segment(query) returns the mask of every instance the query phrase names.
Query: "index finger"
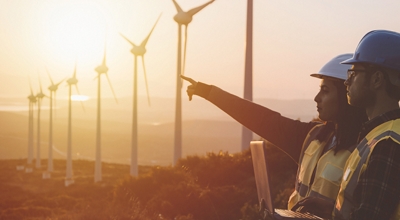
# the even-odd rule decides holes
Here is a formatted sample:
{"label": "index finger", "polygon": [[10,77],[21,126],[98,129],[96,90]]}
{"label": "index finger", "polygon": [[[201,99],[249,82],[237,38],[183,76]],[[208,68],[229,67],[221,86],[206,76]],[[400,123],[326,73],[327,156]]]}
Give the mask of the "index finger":
{"label": "index finger", "polygon": [[191,78],[181,75],[180,76],[181,78],[191,83],[192,84],[196,84],[197,82]]}

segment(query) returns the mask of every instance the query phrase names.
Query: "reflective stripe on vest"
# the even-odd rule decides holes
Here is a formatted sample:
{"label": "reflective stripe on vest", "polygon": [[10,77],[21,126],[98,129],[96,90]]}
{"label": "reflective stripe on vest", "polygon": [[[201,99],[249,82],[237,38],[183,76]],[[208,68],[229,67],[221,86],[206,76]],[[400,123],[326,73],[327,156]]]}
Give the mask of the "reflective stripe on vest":
{"label": "reflective stripe on vest", "polygon": [[[353,197],[353,193],[356,187],[359,178],[361,174],[365,169],[368,163],[369,158],[376,144],[383,140],[385,140],[389,138],[396,142],[400,144],[400,119],[389,121],[378,126],[369,132],[365,138],[358,144],[357,148],[350,156],[346,163],[345,170],[342,181],[335,207],[334,213],[335,219],[349,219],[351,213],[355,206],[355,203]],[[400,219],[399,207],[398,205],[397,214],[394,212],[394,219]]]}
{"label": "reflective stripe on vest", "polygon": [[[316,136],[322,129],[325,125],[316,125],[309,133],[303,144],[303,148],[300,160],[300,165],[297,174],[297,178],[295,190],[289,198],[288,207],[290,209],[299,201],[304,198],[309,196],[322,198],[334,202],[337,196],[339,190],[341,178],[343,174],[343,168],[347,159],[351,153],[349,150],[343,150],[339,151],[335,154],[333,149],[327,151],[324,155],[320,156],[323,151],[327,141],[332,137],[332,134],[328,136],[326,140],[321,143],[320,141],[316,140]],[[310,189],[311,178],[315,168],[316,167],[314,180]]]}

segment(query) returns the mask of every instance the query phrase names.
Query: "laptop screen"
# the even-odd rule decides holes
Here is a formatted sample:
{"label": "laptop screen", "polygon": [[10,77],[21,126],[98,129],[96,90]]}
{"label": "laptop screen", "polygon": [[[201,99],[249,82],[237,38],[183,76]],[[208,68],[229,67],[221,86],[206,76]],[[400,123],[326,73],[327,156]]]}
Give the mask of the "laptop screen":
{"label": "laptop screen", "polygon": [[267,173],[266,153],[266,149],[264,141],[252,141],[250,145],[251,151],[254,170],[256,185],[258,194],[258,198],[260,205],[260,209],[265,209],[272,215],[274,212],[274,208],[272,203],[272,199],[270,190],[268,172]]}

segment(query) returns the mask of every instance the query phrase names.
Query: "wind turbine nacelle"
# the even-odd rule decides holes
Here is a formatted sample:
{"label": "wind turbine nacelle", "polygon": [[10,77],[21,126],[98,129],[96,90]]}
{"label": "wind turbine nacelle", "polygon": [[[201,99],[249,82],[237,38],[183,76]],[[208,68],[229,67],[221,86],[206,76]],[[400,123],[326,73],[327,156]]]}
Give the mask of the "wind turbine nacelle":
{"label": "wind turbine nacelle", "polygon": [[137,46],[139,47],[135,47],[131,49],[131,53],[137,56],[142,56],[146,53],[146,49],[143,47]]}
{"label": "wind turbine nacelle", "polygon": [[173,19],[178,23],[184,25],[188,25],[192,20],[192,16],[191,16],[186,13],[183,12],[176,14]]}
{"label": "wind turbine nacelle", "polygon": [[45,97],[46,96],[42,93],[39,93],[35,96],[40,99],[41,99]]}
{"label": "wind turbine nacelle", "polygon": [[58,86],[56,85],[52,85],[47,88],[51,91],[56,91],[58,88]]}
{"label": "wind turbine nacelle", "polygon": [[36,96],[32,95],[29,95],[28,97],[29,101],[34,103],[35,101],[36,103]]}
{"label": "wind turbine nacelle", "polygon": [[99,67],[95,68],[95,71],[100,74],[103,73],[107,73],[108,71],[108,67],[101,65],[103,66],[97,66]]}
{"label": "wind turbine nacelle", "polygon": [[67,80],[67,83],[70,85],[79,83],[77,82],[79,81],[75,78],[71,78]]}

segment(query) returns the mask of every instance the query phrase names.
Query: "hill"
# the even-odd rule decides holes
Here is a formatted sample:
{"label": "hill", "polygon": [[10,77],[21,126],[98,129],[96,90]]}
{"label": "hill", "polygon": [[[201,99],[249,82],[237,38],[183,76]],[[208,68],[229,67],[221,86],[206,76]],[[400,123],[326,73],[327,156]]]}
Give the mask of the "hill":
{"label": "hill", "polygon": [[[182,105],[183,117],[182,141],[183,147],[182,151],[183,156],[192,155],[203,155],[207,152],[227,151],[233,153],[240,151],[240,139],[242,126],[213,105],[202,99],[198,98],[189,103],[185,98]],[[148,165],[167,165],[172,163],[174,132],[174,100],[165,98],[153,98],[149,107],[145,98],[140,98],[138,110],[138,131],[139,137],[138,141],[139,147],[138,152],[139,164]],[[121,98],[116,105],[115,100],[105,98],[102,102],[102,161],[126,164],[130,162],[131,141],[132,107],[130,98]],[[93,159],[95,154],[96,110],[96,100],[90,99],[84,103],[85,112],[79,102],[73,102],[72,136],[73,152],[74,159]],[[26,111],[0,111],[0,159],[23,158],[27,157],[28,120]],[[314,112],[313,101],[295,100],[259,100],[259,104],[269,106],[285,115],[294,119],[313,118],[305,114]],[[67,138],[67,109],[65,100],[58,100],[54,120],[53,129],[55,158],[61,159],[65,158]],[[47,158],[48,146],[49,121],[48,100],[44,100],[41,115],[41,158]],[[3,106],[12,103],[20,109],[27,104],[25,99],[7,99],[3,97],[0,101]],[[34,137],[37,141],[37,115],[35,114]]]}

